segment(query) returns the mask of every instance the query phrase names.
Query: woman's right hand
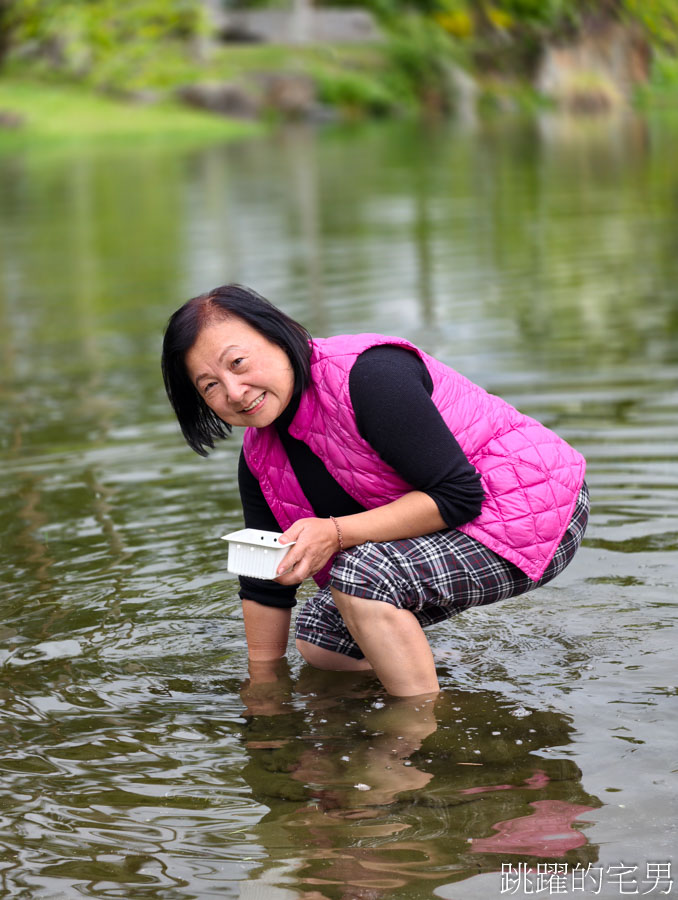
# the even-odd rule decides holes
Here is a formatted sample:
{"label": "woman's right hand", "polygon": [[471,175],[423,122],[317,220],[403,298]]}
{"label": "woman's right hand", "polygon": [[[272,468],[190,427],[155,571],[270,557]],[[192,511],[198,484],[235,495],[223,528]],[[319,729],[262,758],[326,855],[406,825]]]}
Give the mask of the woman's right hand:
{"label": "woman's right hand", "polygon": [[274,580],[281,584],[290,585],[298,584],[322,569],[333,555],[340,551],[337,528],[331,519],[309,517],[297,520],[292,526],[285,531],[279,539],[281,545],[294,541],[295,545],[290,549],[280,564],[277,576]]}

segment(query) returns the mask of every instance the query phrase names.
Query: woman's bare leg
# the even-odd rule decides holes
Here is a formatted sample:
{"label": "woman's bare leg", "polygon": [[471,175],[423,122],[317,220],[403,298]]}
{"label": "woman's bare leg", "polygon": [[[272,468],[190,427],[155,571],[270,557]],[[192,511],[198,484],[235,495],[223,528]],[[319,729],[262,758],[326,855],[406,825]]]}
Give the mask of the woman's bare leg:
{"label": "woman's bare leg", "polygon": [[332,588],[332,597],[348,629],[389,694],[397,696],[411,696],[439,692],[439,686],[433,656],[427,639],[416,617],[409,610],[403,610],[385,602],[351,596]]}
{"label": "woman's bare leg", "polygon": [[344,654],[328,650],[301,639],[296,639],[296,646],[301,655],[309,664],[318,669],[332,671],[360,671],[371,670],[372,666],[367,659],[357,659]]}

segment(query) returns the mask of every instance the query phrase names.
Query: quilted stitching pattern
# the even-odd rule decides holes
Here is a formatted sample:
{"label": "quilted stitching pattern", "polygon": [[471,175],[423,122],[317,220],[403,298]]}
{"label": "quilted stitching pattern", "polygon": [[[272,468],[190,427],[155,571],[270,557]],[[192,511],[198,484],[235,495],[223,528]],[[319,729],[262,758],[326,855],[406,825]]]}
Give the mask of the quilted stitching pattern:
{"label": "quilted stitching pattern", "polygon": [[[585,473],[585,461],[581,455],[545,426],[526,416],[404,340],[370,333],[313,341],[312,386],[304,395],[290,431],[324,461],[330,473],[347,492],[368,509],[400,497],[412,488],[379,457],[358,433],[350,399],[348,377],[355,358],[366,348],[387,342],[407,347],[418,353],[427,365],[434,383],[433,400],[464,451],[480,473],[487,497],[480,516],[460,529],[520,567],[533,581],[541,577],[568,526]],[[245,436],[245,454],[280,525],[285,529],[299,517],[314,515],[272,426],[262,430],[248,429]],[[324,584],[330,566],[315,579]]]}

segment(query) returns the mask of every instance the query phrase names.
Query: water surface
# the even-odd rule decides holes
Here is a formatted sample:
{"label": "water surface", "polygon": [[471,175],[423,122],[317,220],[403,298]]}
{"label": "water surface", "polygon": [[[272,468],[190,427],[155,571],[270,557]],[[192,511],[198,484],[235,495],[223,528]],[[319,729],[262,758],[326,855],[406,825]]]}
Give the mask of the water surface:
{"label": "water surface", "polygon": [[[275,134],[270,139],[190,152],[138,147],[0,156],[0,419],[1,715],[0,878],[7,897],[233,898],[476,898],[500,895],[502,866],[560,864],[571,893],[579,876],[591,895],[618,897],[633,879],[639,893],[668,888],[668,872],[647,867],[672,861],[676,837],[675,741],[678,548],[678,175],[675,169],[678,123],[665,119],[497,121],[466,129],[395,124]],[[158,360],[162,329],[171,311],[187,297],[232,279],[253,285],[318,335],[372,330],[405,336],[561,433],[586,455],[593,506],[585,546],[563,577],[536,593],[461,616],[431,633],[443,690],[435,704],[389,700],[371,677],[314,673],[291,651],[275,685],[249,685],[235,580],[226,573],[222,533],[242,525],[235,478],[240,436],[203,461],[183,445],[161,388]]]}

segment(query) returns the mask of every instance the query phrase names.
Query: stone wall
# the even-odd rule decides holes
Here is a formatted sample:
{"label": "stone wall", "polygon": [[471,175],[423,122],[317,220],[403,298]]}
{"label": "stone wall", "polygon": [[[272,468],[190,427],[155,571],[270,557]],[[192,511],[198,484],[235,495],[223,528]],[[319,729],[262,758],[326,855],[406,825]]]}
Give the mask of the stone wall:
{"label": "stone wall", "polygon": [[211,9],[212,20],[221,39],[227,41],[240,41],[282,43],[323,42],[345,43],[368,42],[379,40],[381,35],[374,18],[367,10],[353,9],[314,8],[300,3],[295,10],[223,10]]}
{"label": "stone wall", "polygon": [[592,110],[609,108],[630,101],[635,86],[645,82],[649,76],[651,53],[648,42],[636,29],[614,21],[609,21],[584,28],[575,41],[564,45],[546,45],[536,77],[536,87],[543,94],[554,99],[561,105],[574,110]]}

